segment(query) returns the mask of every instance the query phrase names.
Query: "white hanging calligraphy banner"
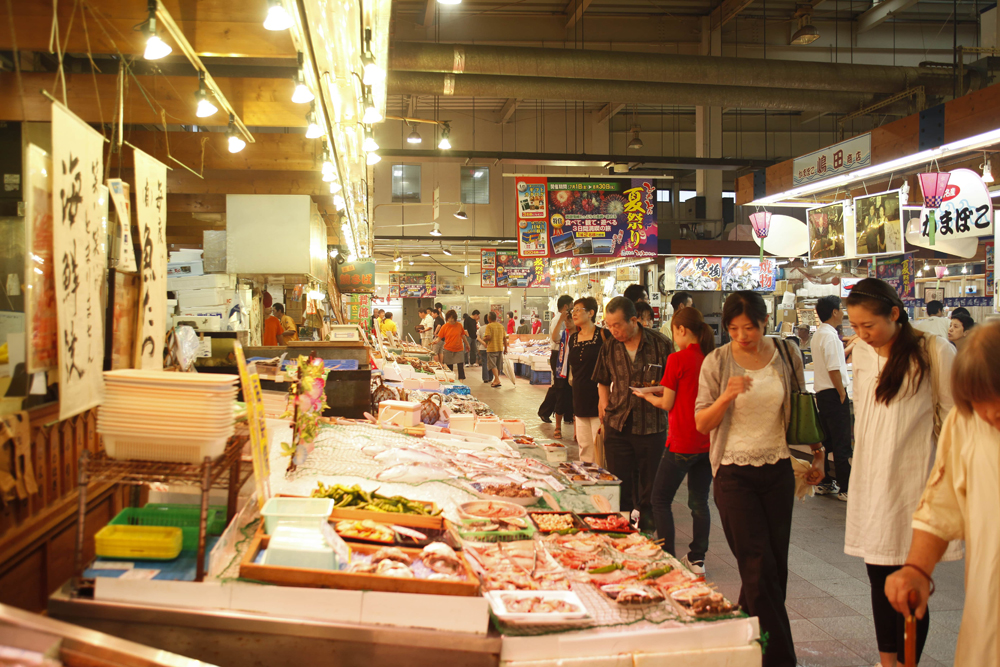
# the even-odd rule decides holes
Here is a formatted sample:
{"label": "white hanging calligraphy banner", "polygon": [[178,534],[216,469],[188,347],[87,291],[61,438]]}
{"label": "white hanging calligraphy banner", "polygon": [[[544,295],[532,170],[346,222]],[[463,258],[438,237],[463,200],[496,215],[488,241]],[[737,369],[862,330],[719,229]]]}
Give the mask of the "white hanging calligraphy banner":
{"label": "white hanging calligraphy banner", "polygon": [[115,237],[118,244],[117,252],[118,262],[115,268],[119,271],[129,273],[137,273],[137,268],[131,234],[131,215],[130,184],[120,179],[108,179],[107,183],[110,190],[111,196],[117,215],[119,229]]}
{"label": "white hanging calligraphy banner", "polygon": [[56,303],[58,326],[60,404],[60,419],[64,420],[96,406],[103,399],[103,323],[102,290],[105,279],[105,261],[102,216],[106,201],[102,202],[101,182],[103,175],[103,137],[62,105],[52,103],[52,138],[53,206],[54,218],[53,249],[56,277]]}
{"label": "white hanging calligraphy banner", "polygon": [[167,250],[165,237],[166,219],[166,165],[136,149],[134,155],[136,186],[137,219],[142,253],[139,269],[141,277],[138,323],[135,354],[135,367],[147,370],[163,370],[163,351],[167,325],[166,285],[167,281]]}

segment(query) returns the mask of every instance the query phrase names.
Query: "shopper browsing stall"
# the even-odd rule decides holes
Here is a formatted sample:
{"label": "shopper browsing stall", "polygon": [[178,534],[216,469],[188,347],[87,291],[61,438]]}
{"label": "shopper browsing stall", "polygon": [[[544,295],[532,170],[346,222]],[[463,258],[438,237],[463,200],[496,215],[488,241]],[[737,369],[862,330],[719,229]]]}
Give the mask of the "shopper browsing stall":
{"label": "shopper browsing stall", "polygon": [[420,321],[417,328],[420,334],[421,343],[424,347],[429,349],[433,343],[434,319],[430,309],[421,309],[417,312],[420,317]]}
{"label": "shopper browsing stall", "polygon": [[943,302],[936,300],[931,300],[926,305],[927,317],[916,321],[911,324],[913,328],[923,332],[939,336],[944,338],[948,338],[949,320],[945,315]]}
{"label": "shopper browsing stall", "polygon": [[622,480],[621,493],[621,510],[628,513],[639,508],[641,525],[649,531],[654,527],[651,496],[653,483],[662,453],[667,427],[665,413],[632,394],[630,388],[655,384],[662,376],[668,357],[673,351],[673,344],[662,336],[643,327],[638,321],[634,303],[624,297],[615,297],[605,307],[605,320],[612,337],[602,347],[592,378],[599,386],[599,413],[605,432],[605,452],[609,470]]}
{"label": "shopper browsing stall", "polygon": [[[691,307],[693,303],[693,299],[689,293],[682,291],[674,293],[671,298],[671,302],[672,314],[676,314],[685,307]],[[665,318],[660,330],[662,334],[669,338],[672,336],[671,319]]]}
{"label": "shopper browsing stall", "polygon": [[555,426],[553,432],[553,438],[563,438],[561,428],[564,419],[568,424],[574,420],[572,387],[569,383],[569,374],[568,353],[569,337],[577,331],[571,318],[560,335],[559,348],[557,355],[557,362],[555,366],[552,387],[556,389],[557,395],[554,411]]}
{"label": "shopper browsing stall", "polygon": [[461,381],[465,380],[465,354],[468,347],[468,335],[463,326],[457,322],[458,317],[457,312],[453,309],[446,312],[446,324],[438,331],[438,338],[442,341],[443,349],[443,362],[453,371],[457,364],[457,379]]}
{"label": "shopper browsing stall", "polygon": [[531,329],[530,325],[526,319],[522,318],[518,327],[517,328],[516,332],[518,335],[531,334]]}
{"label": "shopper browsing stall", "polygon": [[[712,434],[709,455],[714,474],[714,495],[728,544],[735,555],[742,583],[739,603],[749,614],[759,617],[761,630],[770,636],[763,662],[764,667],[794,667],[797,661],[785,602],[788,574],[788,556],[795,485],[786,433],[792,414],[791,395],[795,386],[805,386],[802,359],[796,347],[765,336],[768,314],[765,302],[759,293],[741,290],[730,295],[723,306],[722,323],[733,341],[709,354],[702,366],[695,418],[697,431]],[[805,480],[814,485],[822,479],[823,448],[818,442],[813,447],[813,464]]]}
{"label": "shopper browsing stall", "polygon": [[933,590],[931,579],[936,565],[948,550],[949,540],[964,540],[966,548],[965,601],[954,665],[1000,665],[1000,638],[998,634],[998,582],[1000,578],[1000,533],[996,529],[997,492],[1000,482],[1000,375],[996,361],[1000,356],[1000,323],[981,326],[971,335],[967,346],[954,362],[951,378],[955,406],[942,426],[934,467],[913,518],[911,545],[903,567],[887,578],[884,593],[898,613],[909,614],[908,599],[911,592],[916,593],[916,616],[925,617],[927,600]]}
{"label": "shopper browsing stall", "polygon": [[474,366],[478,365],[478,335],[480,311],[474,309],[471,315],[466,315],[464,321],[464,326],[465,330],[468,335],[469,351],[469,365]]}
{"label": "shopper browsing stall", "polygon": [[[936,418],[945,416],[953,405],[950,377],[955,351],[945,338],[917,331],[909,322],[906,309],[893,288],[881,280],[869,278],[856,284],[847,300],[849,319],[858,337],[853,354],[855,397],[855,444],[845,539],[845,553],[864,558],[871,584],[872,603],[877,641],[883,667],[892,667],[903,658],[903,617],[896,613],[884,593],[886,578],[903,566],[910,548],[912,515],[917,508],[930,469],[937,440]],[[917,652],[921,654],[929,628],[929,613],[917,623]],[[955,545],[944,554],[945,561],[961,558],[961,546]]]}
{"label": "shopper browsing stall", "polygon": [[965,345],[972,330],[975,325],[975,321],[969,316],[965,314],[956,314],[949,320],[948,340],[955,346],[957,351],[961,352]]}
{"label": "shopper browsing stall", "polygon": [[390,336],[388,335],[398,336],[398,329],[396,324],[393,320],[393,314],[390,312],[385,312],[385,318],[381,324],[380,329],[383,335]]}
{"label": "shopper browsing stall", "polygon": [[648,291],[645,286],[638,284],[630,284],[621,295],[636,304],[648,302]]}
{"label": "shopper browsing stall", "polygon": [[503,364],[503,356],[507,349],[508,343],[507,334],[504,328],[497,320],[496,313],[491,311],[489,315],[489,322],[483,333],[483,339],[486,344],[487,356],[487,367],[491,374],[492,378],[491,386],[495,388],[501,386],[500,375]]}
{"label": "shopper browsing stall", "polygon": [[704,562],[708,547],[711,522],[709,492],[712,479],[712,470],[709,454],[710,437],[698,431],[695,424],[695,404],[698,396],[700,372],[705,356],[714,350],[714,332],[695,308],[684,308],[672,317],[673,341],[677,351],[668,357],[665,373],[660,383],[665,389],[660,395],[635,391],[637,395],[656,407],[668,412],[669,425],[665,451],[658,467],[652,494],[653,511],[658,534],[664,551],[675,555],[675,531],[671,506],[677,490],[686,476],[688,481],[688,504],[693,519],[693,538],[683,562],[694,572],[702,575],[705,571]]}
{"label": "shopper browsing stall", "polygon": [[513,312],[508,312],[508,318],[506,326],[506,330],[507,334],[514,334],[516,330],[517,324]]}
{"label": "shopper browsing stall", "polygon": [[826,436],[824,447],[834,458],[834,475],[829,474],[815,490],[818,495],[836,494],[839,500],[847,501],[851,470],[850,458],[852,454],[851,411],[847,392],[848,378],[844,346],[836,329],[842,325],[843,315],[840,297],[830,295],[820,298],[816,305],[817,316],[821,322],[811,340],[811,350],[814,367],[814,388],[819,413]]}
{"label": "shopper browsing stall", "polygon": [[552,377],[552,382],[538,411],[539,418],[546,423],[551,423],[551,418],[554,413],[560,414],[563,419],[572,421],[572,400],[566,401],[564,394],[567,390],[568,384],[559,378],[558,365],[560,345],[564,331],[571,322],[570,310],[574,299],[568,295],[561,295],[557,301],[558,316],[550,322],[550,366]]}
{"label": "shopper browsing stall", "polygon": [[574,420],[574,433],[578,443],[581,460],[587,462],[602,462],[604,458],[603,450],[599,452],[595,450],[595,442],[601,425],[599,415],[599,395],[597,383],[591,378],[603,343],[609,336],[605,329],[596,327],[598,305],[593,296],[575,300],[570,312],[577,331],[569,337],[569,363]]}

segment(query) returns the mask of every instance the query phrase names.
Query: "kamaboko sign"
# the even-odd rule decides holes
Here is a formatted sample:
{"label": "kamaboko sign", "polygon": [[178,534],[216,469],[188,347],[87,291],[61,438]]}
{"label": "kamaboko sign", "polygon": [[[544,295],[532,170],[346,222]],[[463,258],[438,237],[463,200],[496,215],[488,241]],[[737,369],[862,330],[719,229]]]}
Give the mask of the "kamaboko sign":
{"label": "kamaboko sign", "polygon": [[[986,185],[979,174],[969,169],[958,169],[950,172],[950,179],[941,205],[935,212],[937,238],[954,239],[993,235],[993,215],[992,200]],[[920,224],[920,233],[924,238],[929,236],[928,217],[929,209],[925,208],[921,211]]]}

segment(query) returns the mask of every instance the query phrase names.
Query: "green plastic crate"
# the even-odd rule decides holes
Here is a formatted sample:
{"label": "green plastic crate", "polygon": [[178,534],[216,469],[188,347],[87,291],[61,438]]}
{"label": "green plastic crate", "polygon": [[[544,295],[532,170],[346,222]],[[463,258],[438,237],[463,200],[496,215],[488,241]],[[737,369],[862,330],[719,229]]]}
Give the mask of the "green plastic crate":
{"label": "green plastic crate", "polygon": [[[200,507],[191,505],[149,504],[143,508],[124,508],[108,525],[119,525],[173,527],[181,528],[183,535],[182,551],[196,551],[198,546],[198,529],[200,517]],[[226,525],[226,508],[221,506],[212,506],[208,508],[206,523],[206,536],[220,536]]]}

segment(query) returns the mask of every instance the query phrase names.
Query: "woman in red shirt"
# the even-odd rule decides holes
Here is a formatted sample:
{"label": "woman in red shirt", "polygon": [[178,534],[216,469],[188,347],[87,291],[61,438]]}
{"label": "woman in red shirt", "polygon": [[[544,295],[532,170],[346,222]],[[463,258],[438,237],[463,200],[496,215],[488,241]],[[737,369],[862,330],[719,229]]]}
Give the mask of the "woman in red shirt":
{"label": "woman in red shirt", "polygon": [[708,501],[712,475],[709,453],[710,435],[698,432],[695,426],[695,402],[698,395],[700,371],[705,356],[714,349],[714,331],[705,322],[701,313],[692,306],[676,311],[671,321],[673,340],[677,352],[669,355],[661,385],[665,388],[660,395],[645,393],[639,395],[653,405],[668,411],[669,426],[665,453],[660,462],[652,491],[652,504],[657,531],[664,551],[675,555],[675,533],[671,505],[677,490],[684,478],[688,476],[688,504],[693,518],[693,538],[687,554],[681,561],[696,574],[704,574],[704,561],[708,547],[711,519]]}
{"label": "woman in red shirt", "polygon": [[462,324],[458,323],[457,311],[452,309],[446,312],[446,323],[438,329],[437,337],[443,341],[443,350],[442,357],[444,362],[453,372],[458,365],[457,380],[466,380],[464,369],[465,352],[468,347],[468,334]]}

